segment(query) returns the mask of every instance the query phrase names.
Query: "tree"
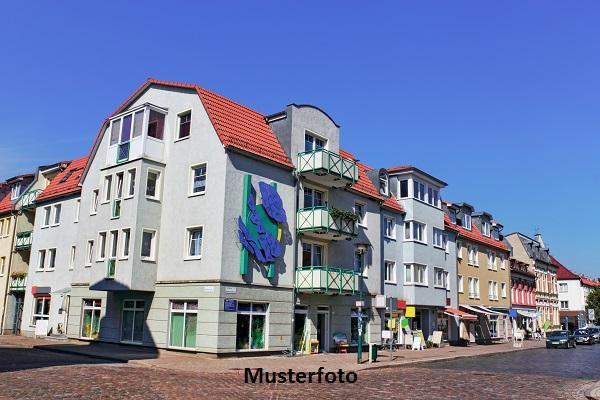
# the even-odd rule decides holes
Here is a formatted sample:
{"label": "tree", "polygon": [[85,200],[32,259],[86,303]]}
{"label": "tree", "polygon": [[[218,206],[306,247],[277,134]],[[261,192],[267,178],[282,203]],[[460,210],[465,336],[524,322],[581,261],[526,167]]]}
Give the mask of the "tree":
{"label": "tree", "polygon": [[587,305],[588,309],[594,309],[595,311],[595,321],[592,322],[598,322],[600,319],[600,287],[595,287],[589,294],[587,298]]}

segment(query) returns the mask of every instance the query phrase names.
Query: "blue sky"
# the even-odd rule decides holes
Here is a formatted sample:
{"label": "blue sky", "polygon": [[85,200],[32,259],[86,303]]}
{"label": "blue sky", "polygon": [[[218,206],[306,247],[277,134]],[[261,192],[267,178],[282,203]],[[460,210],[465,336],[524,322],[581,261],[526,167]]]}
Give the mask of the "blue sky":
{"label": "blue sky", "polygon": [[315,104],[327,111],[342,127],[342,146],[375,167],[412,163],[449,183],[444,197],[453,201],[465,201],[490,212],[505,225],[504,233],[541,231],[555,256],[578,272],[600,275],[600,213],[595,206],[600,196],[600,44],[599,3],[594,1],[560,2],[519,0],[499,2],[464,1],[442,2],[277,2],[273,1],[199,2],[52,2],[4,4],[0,20],[0,77],[0,113],[3,123],[0,135],[0,179],[31,171],[35,166],[86,155],[101,121],[147,77],[197,83],[267,114],[278,111],[291,102]]}

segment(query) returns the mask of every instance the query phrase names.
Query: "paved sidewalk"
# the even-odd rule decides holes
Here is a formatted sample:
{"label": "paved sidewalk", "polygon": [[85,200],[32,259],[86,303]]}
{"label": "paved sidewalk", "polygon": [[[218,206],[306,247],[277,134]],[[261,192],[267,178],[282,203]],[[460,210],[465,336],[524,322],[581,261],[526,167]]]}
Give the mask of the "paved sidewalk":
{"label": "paved sidewalk", "polygon": [[584,394],[588,400],[600,400],[600,382],[596,382],[586,386],[584,390]]}
{"label": "paved sidewalk", "polygon": [[[227,358],[218,359],[213,356],[207,355],[116,344],[87,342],[72,340],[36,339],[17,336],[0,336],[0,346],[33,347],[37,349],[72,354],[77,354],[100,359],[166,369],[193,372],[213,372],[217,373],[243,370],[245,368],[262,368],[269,371],[293,369],[297,371],[313,371],[322,366],[330,370],[341,368],[345,370],[359,370],[391,367],[416,363],[447,360],[464,357],[469,357],[519,351],[544,347],[544,341],[526,341],[522,348],[513,348],[512,343],[463,347],[447,346],[420,351],[400,350],[393,352],[391,361],[389,350],[379,351],[377,363],[362,362],[359,366],[356,362],[356,354],[322,354],[292,357],[274,356]],[[363,359],[368,360],[368,353],[363,351]]]}

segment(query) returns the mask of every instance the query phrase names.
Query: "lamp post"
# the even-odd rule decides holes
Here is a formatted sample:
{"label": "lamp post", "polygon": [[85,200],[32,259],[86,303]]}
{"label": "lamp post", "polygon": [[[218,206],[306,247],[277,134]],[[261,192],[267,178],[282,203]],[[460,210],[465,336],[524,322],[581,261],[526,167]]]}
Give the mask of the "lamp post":
{"label": "lamp post", "polygon": [[364,263],[363,256],[368,250],[368,245],[364,244],[358,244],[356,247],[356,251],[359,255],[360,261],[356,267],[358,273],[360,278],[359,283],[359,300],[355,302],[358,309],[358,330],[357,362],[359,365],[362,361],[363,333],[363,313],[364,301],[363,292],[364,280],[363,273]]}

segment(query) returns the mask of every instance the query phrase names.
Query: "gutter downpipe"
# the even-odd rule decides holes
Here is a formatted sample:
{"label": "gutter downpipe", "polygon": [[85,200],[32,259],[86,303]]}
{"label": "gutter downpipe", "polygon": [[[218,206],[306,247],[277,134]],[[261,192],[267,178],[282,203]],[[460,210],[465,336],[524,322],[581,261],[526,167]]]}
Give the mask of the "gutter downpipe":
{"label": "gutter downpipe", "polygon": [[2,311],[2,315],[0,319],[1,326],[0,327],[0,335],[4,335],[5,325],[5,318],[7,305],[8,293],[10,279],[10,267],[12,264],[13,252],[13,248],[15,244],[16,230],[17,229],[16,224],[17,218],[15,215],[14,211],[11,211],[11,217],[14,217],[13,229],[13,233],[11,236],[11,243],[8,264],[9,267],[7,273],[7,278],[5,286],[4,299],[4,305]]}
{"label": "gutter downpipe", "polygon": [[295,169],[293,173],[294,181],[294,189],[295,193],[293,223],[293,249],[294,253],[293,258],[293,264],[292,269],[293,273],[292,284],[292,299],[291,322],[290,349],[290,356],[294,357],[294,336],[295,328],[294,330],[295,318],[295,305],[297,293],[296,292],[296,268],[298,261],[298,244],[299,242],[297,230],[297,215],[299,204],[299,176]]}

